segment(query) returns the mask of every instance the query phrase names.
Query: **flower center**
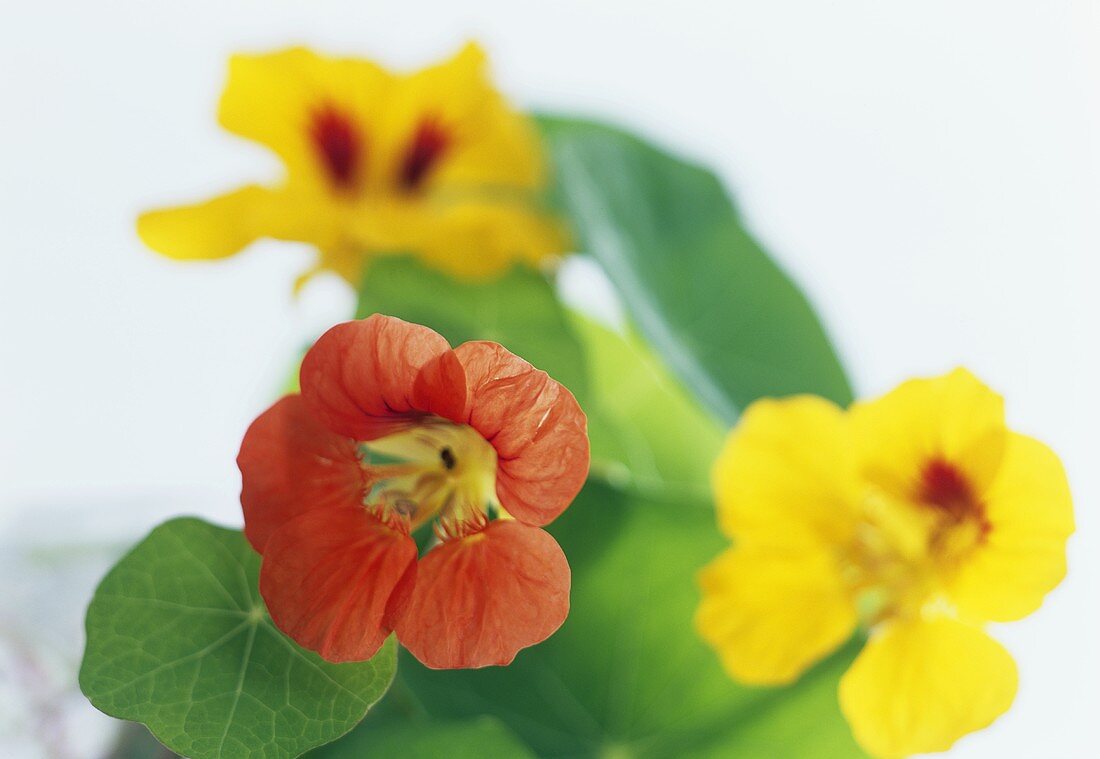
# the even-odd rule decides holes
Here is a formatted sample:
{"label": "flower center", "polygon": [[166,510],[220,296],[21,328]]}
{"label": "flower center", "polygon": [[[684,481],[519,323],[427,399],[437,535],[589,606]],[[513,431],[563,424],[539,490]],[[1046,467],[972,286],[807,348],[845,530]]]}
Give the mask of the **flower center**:
{"label": "flower center", "polygon": [[474,428],[431,417],[413,428],[361,445],[363,464],[375,484],[368,499],[373,503],[380,503],[386,517],[405,519],[412,530],[436,518],[435,532],[443,540],[464,536],[482,529],[488,522],[492,511],[501,511],[496,496],[496,450]]}
{"label": "flower center", "polygon": [[914,487],[908,493],[894,493],[882,488],[871,488],[864,498],[862,516],[850,545],[842,556],[845,569],[866,623],[871,625],[889,616],[909,616],[917,614],[927,605],[941,599],[944,582],[963,560],[984,542],[990,528],[983,506],[965,474],[952,463],[937,458],[927,462],[921,470]]}
{"label": "flower center", "polygon": [[334,188],[342,193],[354,190],[357,186],[363,150],[362,140],[355,127],[354,121],[346,114],[330,104],[326,104],[314,112],[310,123],[309,136]]}

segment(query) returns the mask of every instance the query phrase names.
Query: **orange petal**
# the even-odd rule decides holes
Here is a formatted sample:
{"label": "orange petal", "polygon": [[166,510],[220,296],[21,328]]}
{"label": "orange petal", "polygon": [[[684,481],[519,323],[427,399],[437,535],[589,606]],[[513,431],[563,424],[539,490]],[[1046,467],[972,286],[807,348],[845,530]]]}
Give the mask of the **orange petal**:
{"label": "orange petal", "polygon": [[309,510],[336,507],[361,507],[371,483],[359,461],[355,441],[331,432],[312,415],[299,394],[285,396],[257,418],[245,434],[237,460],[242,476],[241,500],[245,522],[245,534],[255,549],[262,554],[270,535],[287,521]]}
{"label": "orange petal", "polygon": [[392,317],[375,314],[363,320],[340,324],[327,331],[308,352],[303,361],[300,378],[303,397],[320,420],[337,433],[360,440],[371,440],[397,431],[414,423],[421,414],[413,402],[414,384],[422,367],[449,349],[447,341],[431,329]]}
{"label": "orange petal", "polygon": [[414,407],[424,412],[434,414],[461,423],[465,422],[468,398],[466,374],[462,364],[453,350],[447,350],[423,366],[414,383],[413,400]]}
{"label": "orange petal", "polygon": [[509,664],[520,650],[546,639],[563,624],[569,609],[570,570],[562,550],[548,532],[510,520],[497,520],[478,533],[443,543],[422,557],[410,604],[396,626],[399,641],[425,665],[437,669],[470,668]]}
{"label": "orange petal", "polygon": [[336,508],[310,511],[284,524],[268,540],[260,573],[260,591],[276,626],[299,644],[333,662],[366,660],[377,652],[404,609],[415,582],[417,549],[411,537],[388,526],[365,509]]}
{"label": "orange petal", "polygon": [[454,350],[464,367],[470,394],[468,423],[496,448],[498,456],[497,493],[504,508],[519,521],[538,526],[551,522],[571,503],[586,479],[589,466],[589,444],[586,418],[572,394],[563,386],[498,344],[490,342],[467,342]]}

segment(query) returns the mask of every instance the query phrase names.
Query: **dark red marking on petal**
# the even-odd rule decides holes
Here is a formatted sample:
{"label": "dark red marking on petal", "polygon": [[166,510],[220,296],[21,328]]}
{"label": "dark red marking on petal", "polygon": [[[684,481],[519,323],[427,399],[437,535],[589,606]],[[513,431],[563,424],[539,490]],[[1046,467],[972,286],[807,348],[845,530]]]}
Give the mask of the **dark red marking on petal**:
{"label": "dark red marking on petal", "polygon": [[358,183],[363,157],[363,146],[361,137],[352,118],[331,104],[326,104],[314,112],[310,126],[310,138],[335,189],[342,191],[350,191],[355,189]]}
{"label": "dark red marking on petal", "polygon": [[980,522],[984,532],[988,527],[983,506],[965,475],[954,465],[941,459],[932,459],[922,471],[918,497],[921,502],[934,506],[958,521],[975,520]]}
{"label": "dark red marking on petal", "polygon": [[400,166],[399,183],[405,191],[414,191],[423,185],[426,178],[436,166],[446,151],[451,147],[453,137],[434,119],[424,119],[418,125]]}
{"label": "dark red marking on petal", "polygon": [[416,585],[404,614],[397,622],[396,631],[400,642],[426,666],[437,669],[470,668],[508,665],[520,650],[545,640],[561,626],[569,611],[570,570],[566,558],[555,540],[546,531],[510,520],[496,520],[480,532],[447,541],[429,551],[419,562]]}
{"label": "dark red marking on petal", "polygon": [[275,625],[299,644],[333,662],[366,660],[375,654],[403,614],[415,584],[417,548],[410,535],[383,522],[365,509],[334,508],[310,511],[284,524],[269,538],[261,567],[260,590]]}

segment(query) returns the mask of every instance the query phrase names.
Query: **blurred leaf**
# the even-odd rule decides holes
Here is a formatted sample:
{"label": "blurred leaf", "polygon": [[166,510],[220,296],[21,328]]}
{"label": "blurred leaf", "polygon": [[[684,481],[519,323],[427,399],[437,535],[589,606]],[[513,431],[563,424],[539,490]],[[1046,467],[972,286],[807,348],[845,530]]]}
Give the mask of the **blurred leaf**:
{"label": "blurred leaf", "polygon": [[393,725],[379,725],[369,730],[361,729],[354,731],[345,738],[315,751],[310,754],[311,759],[389,759],[396,756],[405,759],[482,759],[487,756],[496,759],[532,759],[535,755],[500,721],[489,716],[463,721],[434,721],[422,719]]}
{"label": "blurred leaf", "polygon": [[108,755],[108,759],[173,759],[178,756],[154,738],[146,728],[140,724],[131,722],[121,722],[121,727],[118,742]]}
{"label": "blurred leaf", "polygon": [[491,340],[499,343],[569,388],[582,404],[587,392],[587,378],[582,350],[550,283],[539,272],[518,266],[496,280],[467,282],[452,279],[407,257],[383,257],[371,264],[361,286],[357,318],[364,318],[372,313],[383,313],[427,326],[439,332],[454,346],[470,340]]}
{"label": "blurred leaf", "polygon": [[574,328],[580,337],[588,358],[590,395],[588,411],[594,474],[605,474],[610,480],[644,490],[678,488],[700,499],[709,498],[710,469],[723,440],[723,430],[720,424],[704,413],[648,347],[631,332],[620,334],[578,314],[570,313]]}
{"label": "blurred leaf", "polygon": [[273,626],[257,592],[260,559],[240,532],[217,527],[193,518],[179,518],[160,525],[109,572],[96,591],[86,618],[87,644],[80,674],[80,687],[96,707],[110,715],[144,723],[157,738],[174,751],[198,759],[245,756],[292,757],[338,737],[355,725],[390,686],[397,665],[392,638],[372,661],[333,665],[295,645]]}
{"label": "blurred leaf", "polygon": [[627,133],[595,123],[544,116],[539,121],[556,173],[558,199],[573,225],[583,251],[595,257],[603,266],[645,338],[711,411],[728,424],[755,398],[812,392],[846,405],[852,399],[849,384],[825,333],[806,299],[747,233],[718,179],[704,168],[686,163]]}
{"label": "blurred leaf", "polygon": [[783,690],[741,687],[728,678],[715,655],[696,635],[692,622],[698,598],[695,582],[696,572],[726,545],[713,526],[712,510],[685,502],[666,503],[629,496],[606,485],[591,481],[577,500],[551,528],[574,568],[570,615],[562,629],[545,642],[522,652],[510,667],[468,671],[430,671],[402,653],[402,680],[415,692],[425,713],[437,719],[462,719],[486,713],[502,720],[540,756],[601,757],[777,756],[786,759],[844,759],[861,756],[837,705],[836,682],[855,652],[848,647],[804,676],[797,684]]}

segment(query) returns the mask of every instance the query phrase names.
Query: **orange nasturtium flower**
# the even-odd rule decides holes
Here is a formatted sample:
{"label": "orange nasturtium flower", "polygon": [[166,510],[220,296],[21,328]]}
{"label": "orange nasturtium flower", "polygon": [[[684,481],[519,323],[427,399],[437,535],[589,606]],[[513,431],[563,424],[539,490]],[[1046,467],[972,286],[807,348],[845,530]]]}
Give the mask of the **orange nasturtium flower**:
{"label": "orange nasturtium flower", "polygon": [[982,630],[985,623],[1017,620],[1033,612],[1066,573],[1065,544],[1074,527],[1070,491],[1059,459],[1044,444],[1006,428],[1002,398],[961,368],[940,378],[908,381],[879,399],[855,404],[847,413],[822,398],[807,396],[753,403],[731,436],[713,471],[721,527],[737,544],[704,570],[697,626],[734,678],[750,684],[787,684],[850,637],[861,623],[870,637],[839,685],[840,704],[858,742],[871,754],[885,759],[948,749],[959,737],[988,725],[1012,704],[1018,674],[1010,654]]}
{"label": "orange nasturtium flower", "polygon": [[[306,354],[300,373],[301,393],[284,397],[259,417],[246,432],[239,456],[246,537],[263,557],[259,588],[275,624],[301,645],[334,662],[371,658],[392,631],[409,651],[430,668],[466,668],[509,664],[519,650],[549,637],[564,622],[569,606],[570,569],[558,544],[542,527],[556,518],[572,501],[588,475],[589,451],[585,417],[570,391],[494,342],[468,342],[452,350],[444,338],[428,328],[381,315],[332,327]],[[421,558],[410,532],[432,521],[437,541]]]}
{"label": "orange nasturtium flower", "polygon": [[409,74],[395,74],[368,60],[324,57],[301,47],[263,55],[234,55],[230,61],[228,81],[220,103],[219,121],[226,130],[269,147],[285,163],[285,178],[273,187],[251,184],[204,203],[149,212],[138,218],[138,233],[156,251],[177,259],[214,259],[226,257],[263,237],[310,243],[319,249],[318,269],[333,270],[357,286],[364,266],[372,254],[413,253],[430,265],[460,277],[486,277],[502,271],[517,261],[535,264],[564,251],[567,245],[559,224],[540,211],[538,199],[546,180],[541,145],[530,120],[510,107],[487,79],[483,51],[471,43],[449,61]]}

